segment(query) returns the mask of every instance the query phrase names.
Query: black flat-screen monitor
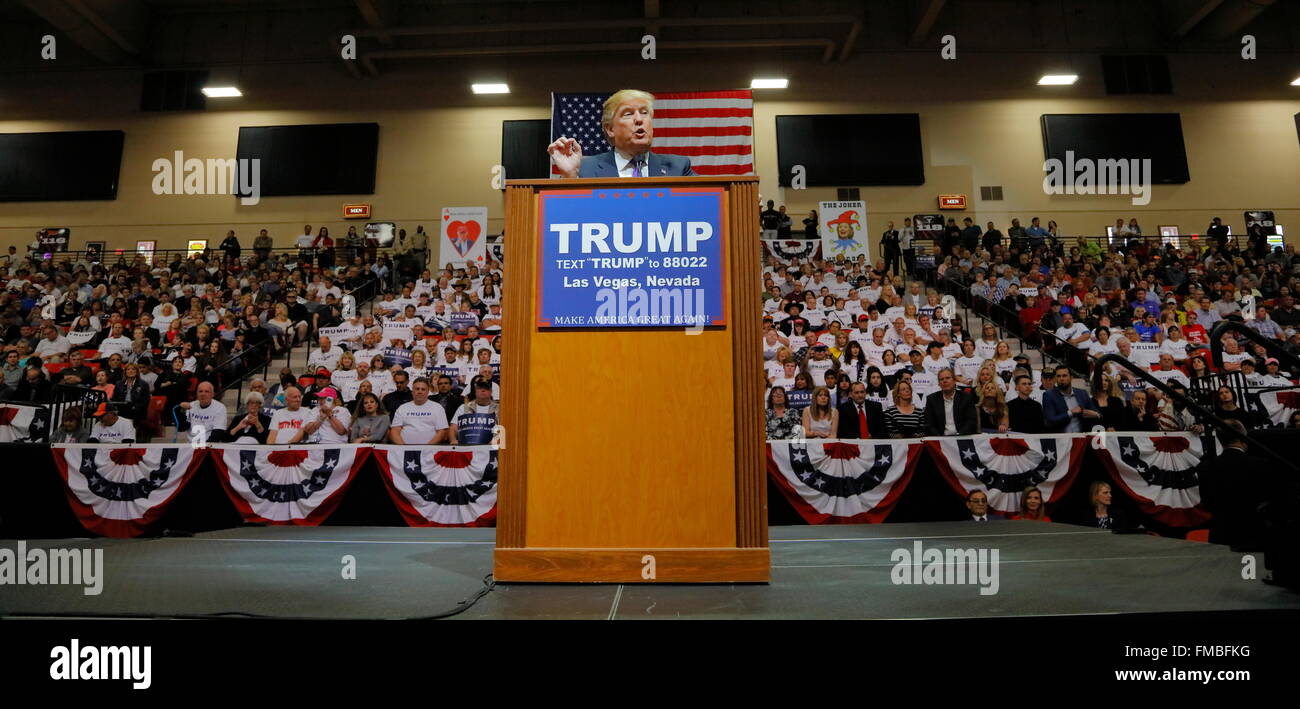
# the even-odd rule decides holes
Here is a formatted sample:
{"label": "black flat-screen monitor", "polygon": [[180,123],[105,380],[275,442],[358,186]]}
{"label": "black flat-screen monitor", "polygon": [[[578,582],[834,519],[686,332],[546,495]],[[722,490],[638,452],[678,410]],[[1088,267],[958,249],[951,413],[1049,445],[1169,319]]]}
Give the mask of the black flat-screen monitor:
{"label": "black flat-screen monitor", "polygon": [[248,159],[259,159],[260,196],[356,194],[374,194],[375,188],[379,127],[377,123],[335,124],[240,127],[237,151],[241,173],[240,184],[251,184],[241,175]]}
{"label": "black flat-screen monitor", "polygon": [[501,163],[505,167],[505,179],[544,179],[550,176],[550,160],[545,148],[551,143],[549,119],[537,119],[533,120],[503,120]]}
{"label": "black flat-screen monitor", "polygon": [[780,186],[790,186],[795,167],[802,166],[807,186],[827,187],[838,186],[919,185],[925,182],[919,114],[837,114],[776,116],[776,127]]}
{"label": "black flat-screen monitor", "polygon": [[1101,160],[1151,159],[1151,183],[1156,184],[1179,184],[1188,182],[1190,178],[1179,113],[1146,113],[1136,114],[1118,113],[1114,114],[1043,114],[1041,120],[1045,159],[1055,159],[1066,165],[1069,151],[1076,164],[1080,159]]}
{"label": "black flat-screen monitor", "polygon": [[88,131],[0,134],[0,202],[103,200],[116,200],[124,141],[124,131],[111,130],[107,131]]}

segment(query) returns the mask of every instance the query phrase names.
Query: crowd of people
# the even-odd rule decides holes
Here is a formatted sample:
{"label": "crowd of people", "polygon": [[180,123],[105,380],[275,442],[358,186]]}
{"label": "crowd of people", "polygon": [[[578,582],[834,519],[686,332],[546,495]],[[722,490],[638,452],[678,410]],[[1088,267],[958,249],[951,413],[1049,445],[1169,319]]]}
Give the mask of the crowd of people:
{"label": "crowd of people", "polygon": [[[1262,346],[1226,333],[1221,367],[1210,356],[1209,332],[1219,320],[1238,320],[1291,355],[1300,355],[1300,311],[1294,300],[1300,257],[1291,246],[1269,248],[1266,235],[1255,224],[1240,245],[1216,217],[1202,242],[1183,247],[1143,237],[1137,219],[1117,220],[1114,241],[1079,238],[1069,243],[1050,220],[1045,228],[1035,216],[1027,229],[1015,218],[1005,236],[992,221],[982,230],[966,218],[964,229],[949,220],[948,230],[936,240],[936,269],[914,270],[912,232],[904,240],[891,222],[879,240],[879,259],[793,260],[770,258],[764,269],[763,351],[767,388],[766,422],[768,438],[891,438],[1009,432],[1030,433],[1088,431],[1098,426],[1111,431],[1201,431],[1203,426],[1181,396],[1171,396],[1112,361],[1095,381],[1091,376],[1096,358],[1113,353],[1123,356],[1168,387],[1226,420],[1236,419],[1249,428],[1270,425],[1257,394],[1293,386],[1292,373]],[[941,294],[952,294],[988,318],[974,333],[941,305]],[[1046,355],[1037,373],[1002,333],[1007,333]],[[909,280],[897,271],[901,255]],[[1074,386],[1075,377],[1088,379],[1087,387]]]}
{"label": "crowd of people", "polygon": [[[307,226],[293,249],[277,253],[263,229],[248,255],[232,231],[216,250],[192,254],[119,257],[115,263],[90,262],[90,254],[46,259],[36,252],[20,258],[12,246],[0,270],[4,360],[0,400],[35,404],[72,403],[50,427],[51,442],[145,442],[173,423],[192,440],[277,444],[386,441],[399,444],[490,443],[496,427],[500,393],[501,267],[495,260],[432,272],[426,267],[427,241],[400,232],[392,250],[367,249],[365,241],[341,240],[342,246],[326,244]],[[304,369],[282,368],[272,386],[255,374],[296,347],[310,348]],[[221,401],[222,391],[242,385],[243,410],[230,415]]]}

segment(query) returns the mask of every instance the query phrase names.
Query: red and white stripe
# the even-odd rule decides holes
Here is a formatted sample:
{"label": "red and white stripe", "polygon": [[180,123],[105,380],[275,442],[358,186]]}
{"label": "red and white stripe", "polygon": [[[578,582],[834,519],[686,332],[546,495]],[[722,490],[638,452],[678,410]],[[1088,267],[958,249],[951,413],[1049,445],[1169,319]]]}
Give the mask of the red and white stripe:
{"label": "red and white stripe", "polygon": [[701,175],[754,175],[753,146],[753,103],[751,90],[656,93],[653,118],[654,131],[653,152],[689,157],[695,172]]}

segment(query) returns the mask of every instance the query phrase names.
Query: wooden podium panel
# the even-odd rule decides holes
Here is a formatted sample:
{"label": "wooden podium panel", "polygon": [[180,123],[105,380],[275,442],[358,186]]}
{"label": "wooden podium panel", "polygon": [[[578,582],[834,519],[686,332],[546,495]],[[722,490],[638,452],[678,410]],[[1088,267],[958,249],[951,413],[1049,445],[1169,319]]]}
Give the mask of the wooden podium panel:
{"label": "wooden podium panel", "polygon": [[[760,343],[757,178],[655,178],[513,181],[507,182],[508,275],[504,292],[501,420],[506,432],[499,484],[496,578],[501,581],[691,582],[766,582],[768,572]],[[727,324],[690,334],[683,328],[548,328],[537,325],[540,258],[538,196],[541,191],[634,186],[639,187],[725,187],[723,250]]]}

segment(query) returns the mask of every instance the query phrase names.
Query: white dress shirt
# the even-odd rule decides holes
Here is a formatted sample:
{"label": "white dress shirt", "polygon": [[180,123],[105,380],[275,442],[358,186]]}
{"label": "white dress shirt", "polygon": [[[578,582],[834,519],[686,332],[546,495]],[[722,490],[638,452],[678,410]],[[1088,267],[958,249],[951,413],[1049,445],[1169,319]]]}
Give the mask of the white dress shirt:
{"label": "white dress shirt", "polygon": [[[631,156],[625,156],[619,151],[615,149],[615,162],[620,177],[633,177],[634,162]],[[648,159],[648,153],[642,155],[641,176],[649,176]]]}

